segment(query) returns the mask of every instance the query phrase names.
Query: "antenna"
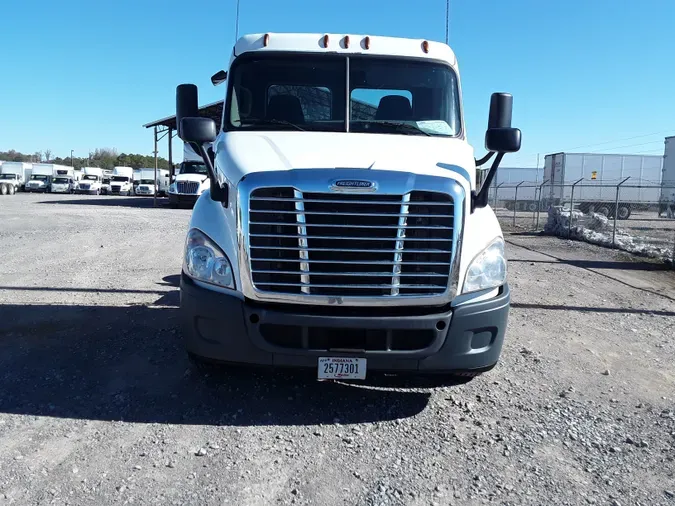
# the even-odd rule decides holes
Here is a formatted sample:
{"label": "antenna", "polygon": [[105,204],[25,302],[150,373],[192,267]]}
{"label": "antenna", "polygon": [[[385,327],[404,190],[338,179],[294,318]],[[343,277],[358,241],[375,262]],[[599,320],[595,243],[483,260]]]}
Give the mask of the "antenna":
{"label": "antenna", "polygon": [[236,0],[236,18],[235,37],[235,42],[238,40],[239,24],[240,1],[241,0]]}
{"label": "antenna", "polygon": [[445,39],[445,43],[448,44],[449,42],[449,20],[450,0],[446,0],[446,12]]}

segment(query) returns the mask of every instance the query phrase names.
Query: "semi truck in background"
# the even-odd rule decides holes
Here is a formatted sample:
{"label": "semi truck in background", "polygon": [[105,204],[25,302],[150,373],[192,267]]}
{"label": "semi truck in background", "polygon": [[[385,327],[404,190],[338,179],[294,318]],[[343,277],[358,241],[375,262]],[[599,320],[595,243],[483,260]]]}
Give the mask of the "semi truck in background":
{"label": "semi truck in background", "polygon": [[[521,131],[511,127],[512,97],[505,93],[492,94],[485,143],[488,153],[477,161],[465,135],[457,59],[446,43],[364,35],[268,33],[243,36],[234,44],[228,70],[213,75],[212,83],[227,82],[220,130],[211,118],[199,117],[197,86],[179,85],[176,96],[178,133],[201,157],[204,170],[182,170],[171,192],[176,196],[179,183],[209,184],[196,199],[181,257],[180,308],[184,342],[191,360],[312,368],[319,379],[364,379],[371,370],[469,378],[495,367],[502,349],[510,301],[503,236],[496,215],[488,204],[488,191],[504,155],[520,149]],[[476,168],[494,159],[482,189],[476,188]],[[328,106],[316,97],[333,97]]]}
{"label": "semi truck in background", "polygon": [[169,171],[166,169],[156,169],[157,180],[155,181],[155,168],[141,168],[134,176],[138,175],[138,183],[135,188],[135,194],[138,195],[153,196],[157,191],[157,195],[164,196],[168,190],[169,186]]}
{"label": "semi truck in background", "polygon": [[14,189],[13,192],[24,190],[26,182],[30,179],[33,163],[17,162],[3,162],[0,166],[0,183],[4,183],[7,185],[12,185]]}
{"label": "semi truck in background", "polygon": [[75,193],[100,195],[101,194],[103,175],[103,170],[98,167],[83,167],[83,175],[76,188]]}
{"label": "semi truck in background", "polygon": [[[543,197],[546,206],[570,204],[572,197],[572,184],[579,181],[574,190],[573,201],[574,207],[586,213],[596,212],[612,217],[616,214],[617,219],[628,219],[634,209],[646,209],[651,206],[657,207],[661,199],[664,161],[664,157],[659,155],[637,155],[573,153],[562,153],[545,155],[544,178],[547,182]],[[618,206],[616,204],[616,185],[629,178],[620,189]]]}
{"label": "semi truck in background", "polygon": [[133,183],[134,169],[131,167],[114,167],[111,177],[110,188],[110,193],[114,195],[132,195],[133,191]]}
{"label": "semi truck in background", "polygon": [[72,174],[72,167],[54,164],[42,163],[33,164],[30,180],[26,183],[26,191],[31,192],[50,192],[53,178],[60,174],[65,175]]}
{"label": "semi truck in background", "polygon": [[62,168],[56,169],[50,188],[50,193],[74,193],[77,183],[75,179],[75,172],[71,166],[66,168]]}
{"label": "semi truck in background", "polygon": [[169,202],[171,206],[186,205],[193,205],[204,191],[208,190],[210,186],[210,182],[206,166],[201,158],[188,143],[184,143],[183,161],[180,165],[177,173],[168,190],[169,196]]}
{"label": "semi truck in background", "polygon": [[103,171],[101,189],[101,194],[106,194],[104,195],[110,194],[111,190],[110,184],[113,171],[110,169],[104,169]]}

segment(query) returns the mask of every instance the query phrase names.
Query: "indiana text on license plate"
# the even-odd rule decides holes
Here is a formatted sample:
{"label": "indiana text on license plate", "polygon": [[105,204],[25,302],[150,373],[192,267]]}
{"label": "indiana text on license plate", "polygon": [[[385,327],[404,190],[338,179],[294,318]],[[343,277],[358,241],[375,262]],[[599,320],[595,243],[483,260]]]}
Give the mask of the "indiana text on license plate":
{"label": "indiana text on license plate", "polygon": [[366,375],[366,358],[338,357],[320,357],[318,360],[318,379],[365,379]]}

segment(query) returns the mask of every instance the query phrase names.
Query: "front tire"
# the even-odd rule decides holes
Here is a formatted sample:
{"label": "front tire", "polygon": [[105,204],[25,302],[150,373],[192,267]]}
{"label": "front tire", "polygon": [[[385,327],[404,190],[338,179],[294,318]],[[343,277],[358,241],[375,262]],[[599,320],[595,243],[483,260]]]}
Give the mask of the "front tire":
{"label": "front tire", "polygon": [[7,186],[3,183],[1,184],[0,185],[0,195],[7,195],[8,191],[8,190]]}

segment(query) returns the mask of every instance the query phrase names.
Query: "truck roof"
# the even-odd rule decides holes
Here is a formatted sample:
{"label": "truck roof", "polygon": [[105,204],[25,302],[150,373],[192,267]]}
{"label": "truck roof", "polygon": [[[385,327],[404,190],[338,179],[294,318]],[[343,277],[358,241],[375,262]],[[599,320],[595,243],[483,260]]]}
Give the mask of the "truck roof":
{"label": "truck roof", "polygon": [[246,52],[261,51],[261,52],[272,51],[309,52],[331,54],[339,53],[352,54],[402,56],[448,62],[452,67],[457,65],[455,54],[449,46],[443,43],[432,41],[372,35],[350,34],[296,33],[261,33],[242,36],[234,46],[234,58]]}

